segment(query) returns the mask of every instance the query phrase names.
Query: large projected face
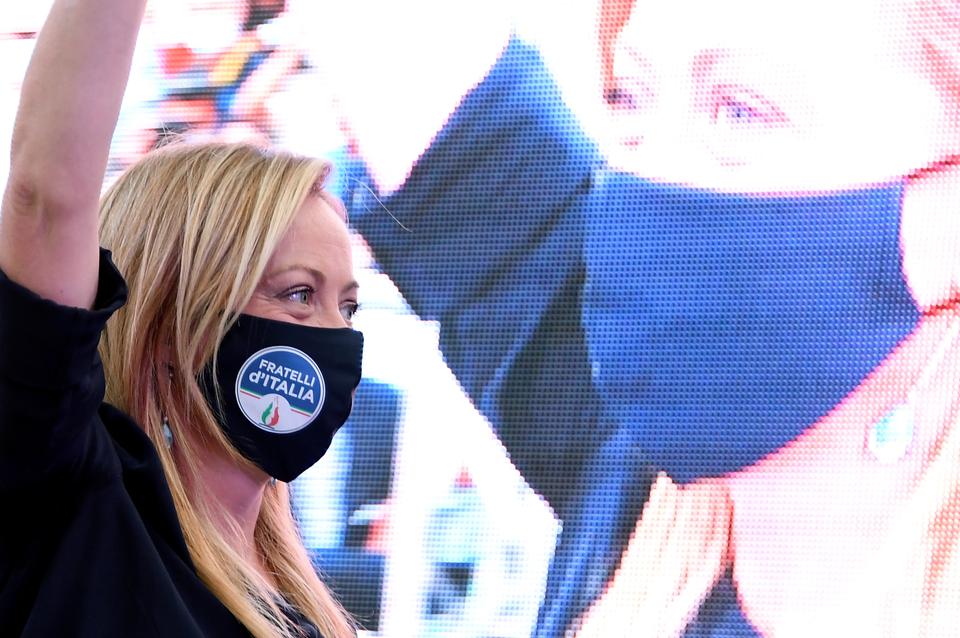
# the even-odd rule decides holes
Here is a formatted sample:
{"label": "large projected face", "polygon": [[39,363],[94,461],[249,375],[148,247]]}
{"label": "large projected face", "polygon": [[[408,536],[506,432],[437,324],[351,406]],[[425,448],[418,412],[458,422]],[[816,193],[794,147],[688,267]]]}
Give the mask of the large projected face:
{"label": "large projected face", "polygon": [[959,149],[957,94],[947,93],[949,62],[926,47],[925,35],[949,28],[935,22],[950,19],[932,12],[922,13],[914,3],[867,0],[814,0],[804,3],[751,0],[654,2],[639,0],[615,44],[613,98],[615,138],[614,163],[651,178],[726,190],[748,192],[832,189],[890,180],[929,167]]}
{"label": "large projected face", "polygon": [[[353,414],[324,460],[295,482],[291,495],[306,548],[347,608],[377,635],[609,636],[630,634],[666,613],[678,623],[671,635],[748,635],[705,627],[720,615],[774,635],[921,635],[926,618],[909,617],[912,594],[955,626],[960,560],[941,570],[939,550],[960,557],[960,490],[936,491],[959,474],[960,423],[960,0],[502,0],[150,0],[109,166],[115,175],[154,144],[182,135],[187,141],[251,139],[310,156],[331,156],[335,171],[326,187],[346,204],[364,298],[357,323],[368,345]],[[21,83],[35,34],[52,0],[0,2],[0,147],[8,147]],[[576,627],[606,611],[612,623],[594,634]],[[903,619],[901,631],[870,631],[888,615]],[[0,179],[8,171],[7,153],[0,153]],[[592,62],[601,42],[602,74]],[[802,630],[814,620],[828,630]]]}

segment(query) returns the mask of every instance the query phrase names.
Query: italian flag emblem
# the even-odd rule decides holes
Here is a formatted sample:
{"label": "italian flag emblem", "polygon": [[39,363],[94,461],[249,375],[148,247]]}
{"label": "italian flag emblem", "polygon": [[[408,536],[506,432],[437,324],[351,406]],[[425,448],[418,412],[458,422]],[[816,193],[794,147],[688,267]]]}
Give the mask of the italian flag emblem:
{"label": "italian flag emblem", "polygon": [[261,415],[261,423],[272,428],[276,426],[280,419],[278,401],[275,399],[269,402],[266,408]]}

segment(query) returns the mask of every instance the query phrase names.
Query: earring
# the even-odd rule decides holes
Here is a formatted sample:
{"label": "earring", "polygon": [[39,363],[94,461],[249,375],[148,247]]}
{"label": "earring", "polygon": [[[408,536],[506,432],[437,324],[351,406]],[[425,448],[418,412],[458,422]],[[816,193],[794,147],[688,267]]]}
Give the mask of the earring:
{"label": "earring", "polygon": [[[162,417],[162,431],[166,446],[168,449],[172,447],[173,443],[173,435],[171,429],[170,429],[168,420],[165,414]],[[172,381],[174,376],[173,371],[173,366],[167,363],[168,378]]]}
{"label": "earring", "polygon": [[911,447],[914,438],[915,422],[915,415],[913,407],[910,403],[905,402],[895,406],[867,430],[866,447],[873,455],[875,460],[881,463],[893,463],[904,457]]}
{"label": "earring", "polygon": [[169,425],[167,417],[163,415],[162,431],[167,449],[172,448],[173,442],[173,435]]}
{"label": "earring", "polygon": [[275,477],[271,477],[270,481],[270,485],[271,487],[275,487],[277,483],[277,479]]}

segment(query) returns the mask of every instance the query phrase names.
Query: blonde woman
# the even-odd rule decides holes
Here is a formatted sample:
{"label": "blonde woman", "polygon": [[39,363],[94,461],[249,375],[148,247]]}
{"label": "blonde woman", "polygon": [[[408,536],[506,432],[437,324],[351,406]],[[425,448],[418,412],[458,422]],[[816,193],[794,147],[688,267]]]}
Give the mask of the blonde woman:
{"label": "blonde woman", "polygon": [[[145,157],[111,187],[98,208],[99,191],[144,4],[144,0],[62,0],[54,3],[24,82],[0,229],[0,497],[19,515],[0,526],[0,634],[30,636],[320,636],[338,638],[355,635],[354,625],[312,569],[292,519],[286,483],[320,458],[351,409],[353,391],[359,381],[362,338],[349,327],[357,305],[349,242],[341,207],[321,190],[327,167],[322,163],[241,146],[174,146]],[[112,249],[123,279],[99,243]]]}
{"label": "blonde woman", "polygon": [[[718,266],[738,282],[758,280],[751,273],[773,273],[777,290],[809,290],[817,294],[772,296],[759,284],[741,295],[736,335],[742,351],[769,307],[792,340],[787,346],[765,334],[764,354],[739,369],[737,352],[723,349],[724,368],[707,368],[731,386],[745,416],[706,430],[683,420],[672,423],[675,461],[656,482],[615,577],[577,627],[578,636],[870,636],[956,636],[960,622],[960,154],[960,7],[956,0],[910,0],[784,3],[733,0],[676,5],[636,2],[618,41],[613,73],[619,145],[611,155],[631,173],[685,195],[684,219],[709,241]],[[833,373],[878,343],[865,327],[878,320],[895,337],[896,290],[903,288],[918,312],[908,331],[859,376],[847,392],[790,431],[779,414],[795,415],[806,405],[791,372],[837,354],[827,374],[809,378],[828,388]],[[772,383],[773,392],[761,395],[762,381],[741,383],[750,371],[763,370],[796,343],[798,356]],[[870,282],[868,302],[855,314],[827,291],[841,289],[842,279]],[[713,280],[695,269],[686,271],[698,285],[694,320],[726,309],[711,302]],[[766,241],[775,248],[766,262],[736,262],[736,243],[723,243],[724,222],[733,217],[735,238],[756,254]],[[728,395],[702,391],[710,382],[705,373],[697,388],[712,414],[729,417],[718,399]],[[829,320],[807,331],[810,305],[826,309]],[[811,267],[831,280],[802,288]],[[853,342],[841,338],[840,326],[857,321]],[[748,445],[777,437],[780,441],[753,454]],[[691,440],[701,433],[708,446],[692,452]],[[797,268],[779,271],[769,266],[792,259]],[[697,263],[697,249],[683,251],[684,263]],[[693,360],[700,366],[712,355],[706,346]],[[671,213],[666,196],[656,211],[662,217]],[[702,216],[704,202],[723,202]]]}

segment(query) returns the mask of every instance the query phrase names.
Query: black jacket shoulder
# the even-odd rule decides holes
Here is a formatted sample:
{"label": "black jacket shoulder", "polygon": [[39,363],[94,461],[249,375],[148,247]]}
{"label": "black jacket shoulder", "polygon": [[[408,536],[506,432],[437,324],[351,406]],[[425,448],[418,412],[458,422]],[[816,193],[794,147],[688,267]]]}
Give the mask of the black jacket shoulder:
{"label": "black jacket shoulder", "polygon": [[93,309],[68,308],[42,298],[0,273],[0,495],[10,512],[21,512],[0,524],[0,636],[248,636],[247,632],[199,579],[192,565],[156,450],[141,429],[127,415],[104,402],[105,380],[97,349],[101,333],[109,317],[124,304],[128,289],[106,250],[101,252],[98,294]]}

